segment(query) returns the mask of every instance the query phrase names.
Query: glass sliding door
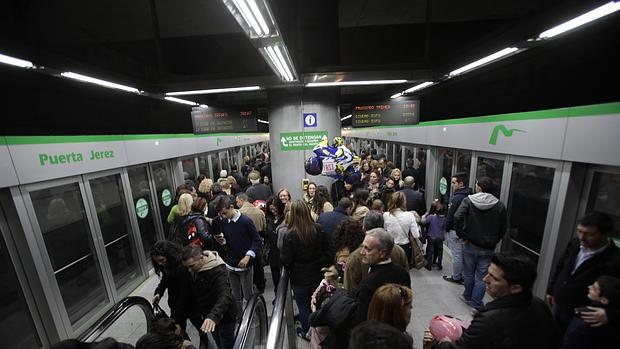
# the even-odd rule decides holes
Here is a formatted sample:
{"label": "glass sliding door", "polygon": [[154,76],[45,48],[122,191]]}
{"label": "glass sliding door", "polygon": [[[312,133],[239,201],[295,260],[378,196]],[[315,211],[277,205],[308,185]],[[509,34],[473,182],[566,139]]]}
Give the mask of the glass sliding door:
{"label": "glass sliding door", "polygon": [[20,284],[13,264],[9,255],[5,241],[0,233],[0,262],[3,267],[0,270],[0,295],[3,299],[0,303],[0,338],[2,338],[2,346],[6,348],[24,349],[37,348],[41,348],[42,344],[37,332],[25,299],[23,290]]}
{"label": "glass sliding door", "polygon": [[92,195],[92,200],[96,213],[96,219],[103,241],[106,254],[110,269],[117,291],[124,289],[140,277],[140,269],[137,254],[137,250],[133,238],[133,232],[120,172],[102,177],[87,179]]}
{"label": "glass sliding door", "polygon": [[189,157],[191,158],[187,158],[181,159],[182,166],[183,172],[183,180],[188,180],[195,181],[197,176],[196,170],[196,166],[194,157]]}
{"label": "glass sliding door", "polygon": [[170,163],[171,162],[165,161],[150,164],[153,180],[156,192],[155,194],[157,199],[158,205],[159,219],[162,224],[164,234],[168,234],[171,225],[167,222],[167,218],[174,203],[175,193],[175,189],[173,183],[172,171]]}
{"label": "glass sliding door", "polygon": [[[489,157],[482,155],[478,157],[476,173],[475,178],[486,176],[493,180],[493,187],[490,191],[496,198],[500,199],[502,180],[503,180],[504,160]],[[474,189],[474,193],[476,188],[471,188]]]}
{"label": "glass sliding door", "polygon": [[439,153],[439,179],[437,179],[438,189],[433,199],[438,198],[440,199],[440,201],[447,205],[449,203],[451,192],[451,188],[450,184],[452,176],[452,171],[454,160],[454,150],[450,149],[438,149]]}
{"label": "glass sliding door", "polygon": [[587,195],[587,201],[585,211],[586,213],[593,212],[605,213],[611,217],[614,223],[614,228],[610,236],[617,246],[620,246],[620,169],[616,169],[602,170],[595,169],[589,171],[588,182],[590,189]]}
{"label": "glass sliding door", "polygon": [[97,255],[80,185],[77,181],[65,180],[61,184],[29,190],[29,196],[47,254],[42,258],[49,258],[49,264],[56,281],[70,324],[75,328],[89,318],[88,314],[92,314],[110,303],[110,296],[105,283],[100,261]]}
{"label": "glass sliding door", "polygon": [[507,219],[508,235],[502,244],[502,251],[516,251],[527,254],[537,263],[539,258],[547,220],[554,177],[555,168],[525,163],[513,162],[507,204]]}
{"label": "glass sliding door", "polygon": [[143,253],[143,258],[150,262],[150,250],[154,243],[159,239],[163,239],[163,234],[159,234],[157,228],[157,220],[160,218],[155,214],[153,195],[149,183],[148,171],[145,164],[140,166],[132,167],[127,169],[129,179],[133,202],[132,202],[137,218],[140,236],[142,241]]}

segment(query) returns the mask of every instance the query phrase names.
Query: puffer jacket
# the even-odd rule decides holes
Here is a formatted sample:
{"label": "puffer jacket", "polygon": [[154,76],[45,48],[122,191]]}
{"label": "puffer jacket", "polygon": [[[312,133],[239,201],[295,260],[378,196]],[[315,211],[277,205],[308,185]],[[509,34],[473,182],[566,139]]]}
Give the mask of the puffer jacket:
{"label": "puffer jacket", "polygon": [[479,247],[490,249],[494,249],[503,236],[506,230],[506,210],[504,204],[491,194],[481,192],[469,196],[465,198],[457,210],[454,216],[454,227],[459,238],[466,240]]}

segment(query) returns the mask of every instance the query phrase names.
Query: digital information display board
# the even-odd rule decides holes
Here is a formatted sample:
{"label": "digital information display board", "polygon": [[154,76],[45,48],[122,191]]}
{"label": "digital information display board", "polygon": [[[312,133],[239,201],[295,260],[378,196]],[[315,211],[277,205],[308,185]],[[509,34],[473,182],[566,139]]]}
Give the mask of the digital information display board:
{"label": "digital information display board", "polygon": [[419,123],[419,100],[401,100],[397,99],[386,102],[380,102],[354,105],[352,109],[352,127],[358,127],[382,126],[389,125],[410,125]]}
{"label": "digital information display board", "polygon": [[194,134],[219,133],[257,132],[257,114],[256,110],[236,110],[210,107],[206,108],[194,107],[191,113]]}

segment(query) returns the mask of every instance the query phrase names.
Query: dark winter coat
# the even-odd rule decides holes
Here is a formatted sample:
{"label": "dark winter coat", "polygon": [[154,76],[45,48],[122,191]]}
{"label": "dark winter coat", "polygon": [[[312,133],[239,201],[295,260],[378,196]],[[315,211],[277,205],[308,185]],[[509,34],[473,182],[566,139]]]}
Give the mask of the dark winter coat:
{"label": "dark winter coat", "polygon": [[434,344],[434,348],[445,349],[518,349],[522,348],[535,349],[550,349],[559,348],[560,340],[560,334],[549,308],[543,301],[535,297],[529,291],[497,298],[479,309],[468,328],[456,342],[442,342]]}
{"label": "dark winter coat", "polygon": [[210,244],[211,239],[208,235],[208,230],[209,226],[202,212],[190,212],[185,218],[182,223],[182,227],[181,231],[183,244],[181,245],[185,246],[189,244],[187,232],[192,222],[196,228],[196,231],[200,239],[205,247]]}
{"label": "dark winter coat", "polygon": [[188,270],[179,262],[177,265],[162,269],[161,274],[161,279],[153,294],[163,296],[167,288],[168,292],[168,304],[171,310],[171,317],[177,317],[190,316],[192,311],[195,311],[195,307],[191,304],[191,300],[194,299],[194,295],[192,287],[192,277]]}
{"label": "dark winter coat", "polygon": [[475,245],[487,249],[494,249],[506,232],[506,209],[502,202],[489,193],[480,193],[471,195],[464,199],[454,216],[454,226],[458,237],[462,239],[466,240]]}
{"label": "dark winter coat", "polygon": [[322,268],[333,264],[333,259],[334,253],[332,252],[326,235],[318,224],[314,224],[314,237],[310,245],[304,243],[299,239],[298,235],[291,231],[284,237],[283,245],[281,251],[281,260],[283,265],[289,268],[291,284],[295,286],[317,286],[323,277]]}
{"label": "dark winter coat", "polygon": [[343,209],[337,206],[333,211],[320,213],[317,223],[321,226],[322,230],[326,235],[328,240],[331,244],[333,240],[333,233],[337,225],[342,221],[348,217],[347,212]]}
{"label": "dark winter coat", "polygon": [[469,195],[473,193],[472,189],[468,187],[464,187],[458,189],[454,192],[452,197],[450,200],[448,211],[446,215],[446,231],[455,230],[454,225],[454,215],[464,199]]}
{"label": "dark winter coat", "polygon": [[266,202],[272,194],[272,191],[270,187],[262,183],[260,183],[250,186],[246,189],[246,193],[252,203],[255,200],[261,200]]}
{"label": "dark winter coat", "polygon": [[[553,295],[555,299],[555,304],[565,313],[571,313],[574,308],[589,305],[589,299],[587,298],[588,290],[588,286],[593,284],[599,276],[607,275],[620,278],[620,249],[611,241],[610,245],[600,253],[585,261],[572,273],[575,265],[578,253],[580,249],[580,243],[579,239],[573,239],[569,244],[565,252],[558,262],[548,284],[547,294]],[[615,317],[615,321],[619,320],[617,312],[608,312],[608,317],[610,321]]]}
{"label": "dark winter coat", "polygon": [[206,253],[209,260],[200,272],[193,274],[194,280],[193,284],[196,297],[194,298],[197,302],[199,306],[200,312],[203,318],[208,318],[212,320],[217,324],[221,322],[225,322],[235,321],[236,311],[235,303],[233,298],[227,269],[222,260],[214,252],[210,251]]}
{"label": "dark winter coat", "polygon": [[424,197],[424,194],[418,191],[411,188],[406,187],[401,190],[405,196],[406,200],[406,211],[413,211],[417,212],[419,216],[425,215],[426,211],[426,205]]}

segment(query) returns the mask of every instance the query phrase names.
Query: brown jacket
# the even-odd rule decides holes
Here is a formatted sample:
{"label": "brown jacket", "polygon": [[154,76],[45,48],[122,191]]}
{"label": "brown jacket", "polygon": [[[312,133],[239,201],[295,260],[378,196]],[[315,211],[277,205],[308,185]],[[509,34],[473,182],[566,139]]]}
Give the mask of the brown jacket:
{"label": "brown jacket", "polygon": [[265,215],[263,211],[255,207],[251,203],[247,202],[240,207],[239,211],[250,218],[254,224],[258,232],[263,232],[266,228],[266,220]]}

